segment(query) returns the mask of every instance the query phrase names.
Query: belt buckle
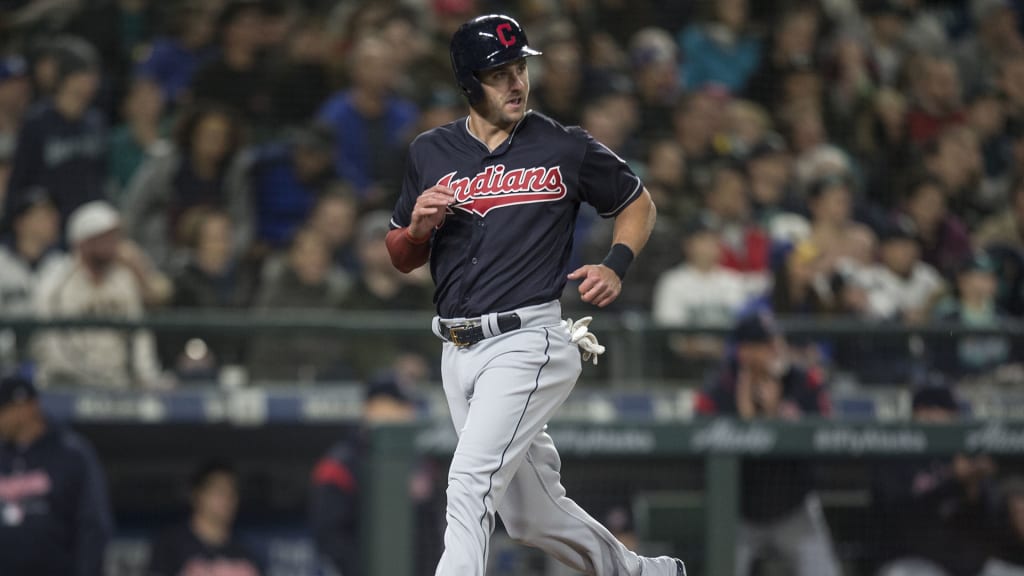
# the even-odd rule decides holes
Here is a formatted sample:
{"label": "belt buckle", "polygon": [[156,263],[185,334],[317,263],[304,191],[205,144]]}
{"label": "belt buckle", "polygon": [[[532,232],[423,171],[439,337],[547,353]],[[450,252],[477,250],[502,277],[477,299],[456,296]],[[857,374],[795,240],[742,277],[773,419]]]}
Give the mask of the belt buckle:
{"label": "belt buckle", "polygon": [[469,346],[469,342],[460,341],[458,336],[458,332],[463,326],[455,326],[453,327],[449,327],[449,339],[452,344],[457,347],[464,347]]}

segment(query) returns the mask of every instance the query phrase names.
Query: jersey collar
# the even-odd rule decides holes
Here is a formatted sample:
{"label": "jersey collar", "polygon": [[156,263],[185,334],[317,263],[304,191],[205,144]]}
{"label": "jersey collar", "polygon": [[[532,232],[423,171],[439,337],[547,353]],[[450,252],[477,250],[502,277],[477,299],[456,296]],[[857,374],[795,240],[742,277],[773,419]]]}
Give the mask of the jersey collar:
{"label": "jersey collar", "polygon": [[502,154],[511,144],[520,127],[524,124],[527,118],[532,115],[533,110],[531,109],[526,111],[522,119],[514,126],[507,139],[492,151],[487,146],[483,141],[473,134],[469,127],[469,116],[467,115],[461,124],[466,135],[467,135],[481,146],[487,152],[487,156],[494,156]]}

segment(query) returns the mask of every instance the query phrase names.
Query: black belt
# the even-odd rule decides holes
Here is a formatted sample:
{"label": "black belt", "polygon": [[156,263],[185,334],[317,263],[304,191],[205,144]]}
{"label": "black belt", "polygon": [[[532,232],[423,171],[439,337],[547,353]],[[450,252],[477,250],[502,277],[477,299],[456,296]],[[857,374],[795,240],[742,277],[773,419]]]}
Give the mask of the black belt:
{"label": "black belt", "polygon": [[[448,325],[442,324],[441,336],[458,347],[468,347],[485,339],[486,337],[480,320],[474,320],[461,323]],[[498,334],[503,334],[521,328],[521,320],[516,312],[498,314],[497,319]]]}

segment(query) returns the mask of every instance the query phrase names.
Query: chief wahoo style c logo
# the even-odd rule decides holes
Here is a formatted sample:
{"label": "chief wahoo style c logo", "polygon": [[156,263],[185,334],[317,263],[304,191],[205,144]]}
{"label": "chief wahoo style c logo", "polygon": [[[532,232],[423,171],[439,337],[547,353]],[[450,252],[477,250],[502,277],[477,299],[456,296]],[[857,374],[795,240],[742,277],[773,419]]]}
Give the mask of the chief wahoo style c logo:
{"label": "chief wahoo style c logo", "polygon": [[508,47],[512,46],[516,44],[517,38],[515,35],[505,35],[512,30],[512,25],[507,22],[499,24],[496,28],[496,32],[499,40],[503,46]]}

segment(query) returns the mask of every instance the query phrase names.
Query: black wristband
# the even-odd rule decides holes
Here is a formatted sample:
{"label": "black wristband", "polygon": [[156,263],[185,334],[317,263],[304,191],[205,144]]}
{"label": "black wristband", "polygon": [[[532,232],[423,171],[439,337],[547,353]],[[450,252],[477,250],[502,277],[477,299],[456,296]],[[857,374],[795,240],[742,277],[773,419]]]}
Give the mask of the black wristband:
{"label": "black wristband", "polygon": [[620,243],[616,243],[611,248],[608,254],[602,262],[603,265],[613,270],[620,279],[624,279],[627,269],[631,264],[635,256],[633,252],[627,245]]}

